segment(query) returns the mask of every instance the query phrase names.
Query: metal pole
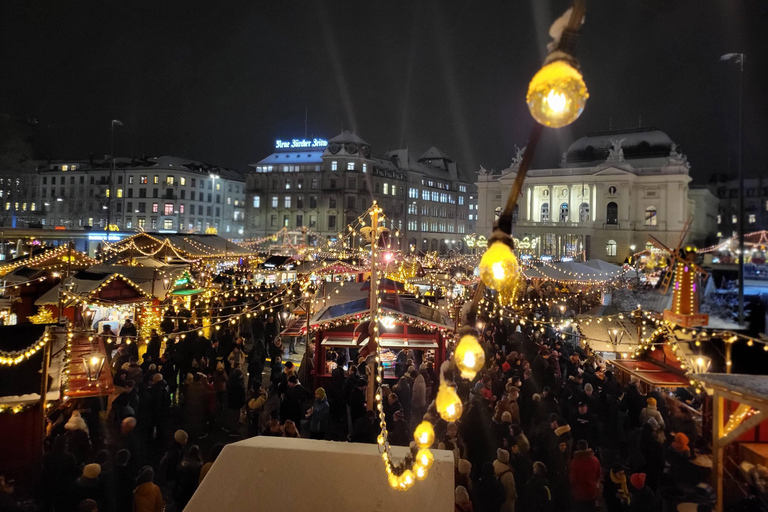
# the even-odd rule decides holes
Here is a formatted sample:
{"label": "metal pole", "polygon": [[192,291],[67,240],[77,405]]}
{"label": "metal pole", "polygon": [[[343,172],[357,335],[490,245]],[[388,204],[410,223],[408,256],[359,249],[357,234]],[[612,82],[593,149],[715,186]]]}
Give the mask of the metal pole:
{"label": "metal pole", "polygon": [[743,163],[743,82],[744,62],[745,58],[744,54],[739,54],[739,95],[738,158],[739,200],[739,248],[740,252],[739,259],[738,313],[739,326],[745,326],[744,305],[744,261],[745,257],[744,236],[745,227],[744,216],[744,186]]}
{"label": "metal pole", "polygon": [[[109,231],[109,227],[111,223],[112,213],[112,209],[113,187],[115,164],[114,147],[114,119],[111,123],[111,164],[108,187],[108,196],[107,205],[108,215],[106,228],[107,234]],[[108,235],[107,238],[108,241]]]}
{"label": "metal pole", "polygon": [[[377,337],[378,329],[378,283],[377,262],[378,252],[378,205],[374,202],[371,212],[371,274],[370,297],[370,313],[371,337]],[[374,399],[377,387],[376,382],[376,362],[369,359],[368,366],[368,370],[367,409],[373,411],[375,403]],[[373,346],[375,339],[369,339],[369,346]]]}
{"label": "metal pole", "polygon": [[[48,373],[49,361],[51,354],[51,342],[52,344],[51,336],[55,334],[51,332],[45,346],[43,353],[43,357],[41,373],[41,393],[40,402],[41,418],[43,429],[43,433],[42,438],[45,439],[47,426],[46,419],[46,408],[48,384]],[[46,326],[46,331],[49,329]]]}

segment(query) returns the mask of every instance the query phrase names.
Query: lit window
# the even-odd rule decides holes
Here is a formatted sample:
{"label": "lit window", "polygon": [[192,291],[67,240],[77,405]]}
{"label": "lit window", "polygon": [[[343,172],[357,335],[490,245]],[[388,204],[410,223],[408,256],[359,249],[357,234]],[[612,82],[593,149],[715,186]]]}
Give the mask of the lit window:
{"label": "lit window", "polygon": [[166,177],[166,185],[169,186],[173,186],[174,184],[174,176],[170,176],[170,175]]}
{"label": "lit window", "polygon": [[166,203],[164,206],[164,215],[173,215],[174,211],[174,205],[170,203]]}
{"label": "lit window", "polygon": [[286,190],[290,190],[291,188],[291,183],[289,179],[288,178],[285,182],[285,188]]}
{"label": "lit window", "polygon": [[140,179],[140,183],[143,184],[147,184],[148,182],[148,177],[146,176],[141,176]]}
{"label": "lit window", "polygon": [[221,190],[221,185],[222,184],[218,183],[216,185],[216,190],[219,191]]}
{"label": "lit window", "polygon": [[158,175],[154,175],[153,179],[153,183],[155,184],[159,184],[159,177]]}
{"label": "lit window", "polygon": [[134,176],[132,175],[131,174],[128,178],[128,184],[134,184]]}
{"label": "lit window", "polygon": [[749,214],[749,216],[748,220],[749,224],[754,224],[756,221],[756,215],[754,214]]}
{"label": "lit window", "polygon": [[22,211],[26,211],[27,207],[27,203],[26,202],[22,204]]}
{"label": "lit window", "polygon": [[117,198],[122,198],[123,196],[123,190],[122,188],[118,188],[117,191]]}
{"label": "lit window", "polygon": [[69,166],[67,165],[62,165],[62,171],[67,171],[69,170]]}
{"label": "lit window", "polygon": [[173,228],[173,220],[171,219],[165,219],[163,222],[163,229],[168,230],[172,230]]}
{"label": "lit window", "polygon": [[180,214],[184,214],[185,212],[185,206],[184,204],[180,204],[179,207],[179,212]]}
{"label": "lit window", "polygon": [[732,224],[736,224],[738,223],[738,219],[736,214],[732,215]]}
{"label": "lit window", "polygon": [[645,226],[657,226],[657,212],[656,208],[652,206],[648,206],[645,210]]}
{"label": "lit window", "polygon": [[153,203],[152,208],[152,212],[154,213],[158,213],[158,209],[159,207],[158,203]]}
{"label": "lit window", "polygon": [[278,208],[278,198],[277,196],[273,196],[271,202],[272,208]]}
{"label": "lit window", "polygon": [[336,161],[332,161],[331,164],[331,170],[334,171],[338,170],[338,162]]}
{"label": "lit window", "polygon": [[363,173],[367,173],[367,164],[363,163],[365,164],[362,164],[362,171]]}
{"label": "lit window", "polygon": [[[110,198],[110,192],[111,192],[109,188],[107,188],[105,192],[106,197]],[[53,188],[52,191],[53,192],[54,192]]]}
{"label": "lit window", "polygon": [[389,185],[388,183],[384,183],[383,186],[383,194],[385,194],[385,195],[389,193]]}
{"label": "lit window", "polygon": [[291,206],[291,196],[285,196],[284,199],[284,208],[290,208]]}
{"label": "lit window", "polygon": [[606,250],[607,256],[616,256],[617,250],[617,243],[613,240],[609,240],[607,243]]}
{"label": "lit window", "polygon": [[260,196],[254,196],[253,199],[253,208],[260,208]]}
{"label": "lit window", "polygon": [[354,170],[355,168],[355,163],[353,162],[348,162],[347,165],[347,170]]}
{"label": "lit window", "polygon": [[396,195],[396,186],[393,184],[391,187],[391,195]]}
{"label": "lit window", "polygon": [[32,202],[34,203],[31,203],[31,211],[36,211],[36,203]]}
{"label": "lit window", "polygon": [[186,184],[186,178],[184,177],[180,177],[180,184],[181,186],[185,186]]}
{"label": "lit window", "polygon": [[717,216],[717,223],[720,224],[722,223],[722,216],[723,215],[719,214]]}

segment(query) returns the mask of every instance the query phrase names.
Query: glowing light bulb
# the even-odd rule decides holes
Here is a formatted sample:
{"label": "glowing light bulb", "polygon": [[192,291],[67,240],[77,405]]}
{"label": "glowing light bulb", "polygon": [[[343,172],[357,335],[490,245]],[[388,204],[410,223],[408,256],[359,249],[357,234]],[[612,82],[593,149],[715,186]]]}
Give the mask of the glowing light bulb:
{"label": "glowing light bulb", "polygon": [[483,349],[479,342],[474,330],[470,329],[462,335],[455,351],[455,362],[461,373],[461,377],[471,380],[484,365],[485,361],[485,354]]}
{"label": "glowing light bulb", "polygon": [[414,432],[414,439],[420,448],[429,448],[434,443],[435,437],[434,429],[431,423],[427,421],[422,421],[416,428]]}
{"label": "glowing light bulb", "polygon": [[412,470],[405,470],[400,477],[400,490],[408,490],[414,485],[415,481],[415,476]]}
{"label": "glowing light bulb", "polygon": [[414,472],[415,479],[419,481],[423,481],[427,477],[428,473],[427,468],[426,468],[419,464],[415,464],[413,472]]}
{"label": "glowing light bulb", "polygon": [[463,405],[459,397],[454,388],[442,382],[439,387],[438,394],[436,398],[436,406],[440,417],[449,422],[457,421],[461,416],[463,412]]}
{"label": "glowing light bulb", "polygon": [[390,486],[394,489],[398,489],[400,484],[399,479],[399,477],[393,473],[388,474],[388,482]]}
{"label": "glowing light bulb", "polygon": [[429,470],[432,466],[434,461],[434,457],[431,451],[426,448],[422,448],[417,452],[415,460],[422,466]]}
{"label": "glowing light bulb", "polygon": [[501,241],[496,241],[490,245],[483,255],[479,266],[480,272],[480,276],[486,286],[498,291],[501,295],[507,298],[513,298],[519,286],[520,267],[510,245]]}
{"label": "glowing light bulb", "polygon": [[529,109],[534,119],[542,125],[554,128],[563,127],[575,121],[582,113],[589,95],[581,73],[573,66],[564,60],[556,60],[543,66],[531,80],[526,98]]}

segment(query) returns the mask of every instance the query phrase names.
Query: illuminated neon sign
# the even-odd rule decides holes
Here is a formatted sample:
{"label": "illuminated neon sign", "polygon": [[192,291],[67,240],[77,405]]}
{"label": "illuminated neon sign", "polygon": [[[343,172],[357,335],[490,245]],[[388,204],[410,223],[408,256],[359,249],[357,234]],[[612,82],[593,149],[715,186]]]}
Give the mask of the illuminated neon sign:
{"label": "illuminated neon sign", "polygon": [[276,140],[275,145],[276,149],[287,149],[310,148],[317,148],[326,147],[328,144],[328,140],[315,138],[311,140],[301,139],[293,139],[290,141]]}

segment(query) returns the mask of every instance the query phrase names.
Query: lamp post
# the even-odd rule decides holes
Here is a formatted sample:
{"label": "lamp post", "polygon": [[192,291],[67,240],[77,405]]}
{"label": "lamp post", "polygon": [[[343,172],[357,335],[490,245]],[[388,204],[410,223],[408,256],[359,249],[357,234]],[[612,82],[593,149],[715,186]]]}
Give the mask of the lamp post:
{"label": "lamp post", "polygon": [[[115,162],[114,147],[114,132],[115,126],[123,126],[122,122],[114,118],[111,122],[111,164],[108,187],[108,197],[107,206],[108,214],[106,227],[106,231],[109,232],[112,218],[112,208],[114,193],[113,187],[114,181]],[[108,241],[108,234],[107,239]]]}
{"label": "lamp post", "polygon": [[739,199],[738,203],[739,207],[738,220],[739,246],[738,271],[739,275],[738,292],[738,320],[740,326],[744,326],[744,259],[745,255],[744,242],[744,187],[743,164],[743,79],[745,55],[742,53],[728,53],[720,57],[720,61],[735,61],[739,66],[739,88],[738,99],[739,103],[738,112],[738,145],[737,158],[739,190]]}

